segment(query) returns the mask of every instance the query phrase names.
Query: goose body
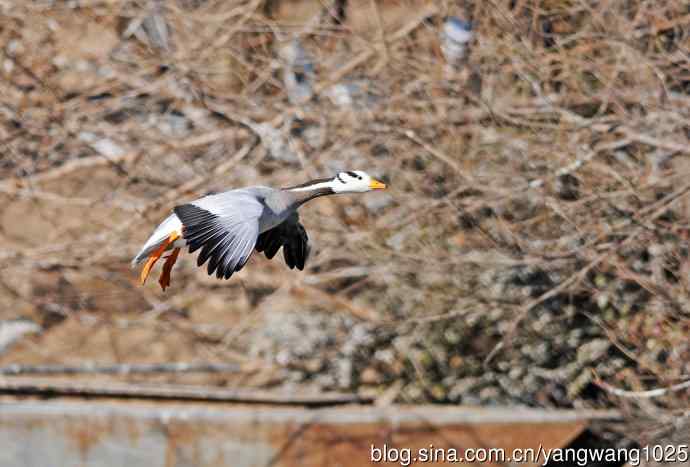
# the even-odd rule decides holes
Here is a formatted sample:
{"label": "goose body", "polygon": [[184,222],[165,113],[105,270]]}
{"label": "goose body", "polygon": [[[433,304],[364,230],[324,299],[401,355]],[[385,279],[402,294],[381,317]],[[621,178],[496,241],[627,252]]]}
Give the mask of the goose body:
{"label": "goose body", "polygon": [[362,171],[349,171],[340,173],[332,179],[319,179],[300,185],[279,189],[262,186],[253,186],[210,195],[175,207],[170,215],[160,223],[132,261],[133,267],[145,262],[140,277],[143,285],[157,260],[167,251],[172,250],[164,265],[159,282],[164,291],[170,283],[170,272],[182,248],[189,247],[190,254],[200,249],[196,264],[202,267],[208,260],[207,273],[218,278],[230,279],[233,273],[242,269],[254,250],[264,253],[270,260],[282,246],[285,262],[291,268],[303,269],[309,253],[308,237],[304,228],[299,221],[297,210],[302,204],[316,197],[342,193],[356,193],[385,188],[385,184],[375,180]]}

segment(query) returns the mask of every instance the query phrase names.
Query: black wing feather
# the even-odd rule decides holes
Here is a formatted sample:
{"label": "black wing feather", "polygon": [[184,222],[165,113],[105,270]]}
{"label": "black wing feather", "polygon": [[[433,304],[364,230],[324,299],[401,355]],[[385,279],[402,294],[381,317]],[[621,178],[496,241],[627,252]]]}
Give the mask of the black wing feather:
{"label": "black wing feather", "polygon": [[255,248],[259,252],[263,252],[268,259],[272,259],[281,247],[283,248],[283,254],[285,262],[290,269],[298,268],[299,270],[303,270],[309,255],[310,249],[308,243],[308,237],[306,231],[300,222],[297,213],[293,213],[287,220],[275,227],[259,235]]}
{"label": "black wing feather", "polygon": [[[190,254],[201,248],[207,246],[207,242],[218,239],[220,232],[217,226],[218,216],[206,210],[191,204],[186,204],[175,207],[174,211],[183,224],[183,236],[187,242]],[[201,261],[203,253],[206,248],[204,248],[197,262],[200,267],[205,261]]]}
{"label": "black wing feather", "polygon": [[214,275],[218,278],[230,278],[234,272],[239,271],[246,263],[249,257],[237,258],[233,253],[235,249],[243,243],[240,232],[236,231],[237,235],[229,231],[219,216],[193,204],[187,204],[174,207],[174,212],[180,219],[183,225],[182,233],[191,253],[201,248],[197,261],[197,266],[202,266],[208,261],[207,271],[209,275]]}

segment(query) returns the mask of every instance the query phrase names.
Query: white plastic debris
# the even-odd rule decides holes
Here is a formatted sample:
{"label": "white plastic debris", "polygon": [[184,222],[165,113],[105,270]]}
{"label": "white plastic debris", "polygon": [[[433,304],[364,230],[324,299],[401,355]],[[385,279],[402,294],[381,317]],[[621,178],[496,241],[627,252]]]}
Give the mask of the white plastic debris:
{"label": "white plastic debris", "polygon": [[18,319],[14,320],[0,321],[0,355],[13,344],[27,334],[33,334],[41,331],[41,327],[29,320]]}
{"label": "white plastic debris", "polygon": [[156,48],[165,51],[170,51],[170,44],[168,26],[164,15],[164,11],[161,5],[157,1],[152,9],[152,10],[144,19],[142,23],[142,27],[148,39],[149,44],[152,48]]}
{"label": "white plastic debris", "polygon": [[360,109],[373,107],[377,100],[377,96],[371,92],[372,84],[367,80],[349,80],[344,82],[335,84],[327,88],[324,93],[331,101],[336,106],[341,107],[360,108]]}
{"label": "white plastic debris", "polygon": [[469,44],[473,38],[472,24],[469,22],[454,16],[447,18],[443,25],[441,32],[441,50],[449,66],[455,68],[459,68],[463,63],[467,57]]}
{"label": "white plastic debris", "polygon": [[139,41],[154,49],[166,51],[170,51],[170,36],[162,2],[159,0],[152,3],[150,10],[146,16],[133,19],[126,28],[122,35],[125,38],[132,36],[136,37]]}
{"label": "white plastic debris", "polygon": [[326,94],[335,106],[343,107],[352,106],[353,102],[353,94],[355,90],[353,87],[346,84],[338,83],[326,89]]}
{"label": "white plastic debris", "polygon": [[97,141],[92,144],[93,149],[104,156],[109,158],[113,158],[121,156],[125,154],[125,150],[120,146],[116,143],[108,138],[104,138]]}
{"label": "white plastic debris", "polygon": [[92,132],[81,132],[79,135],[79,139],[85,142],[101,155],[108,158],[116,158],[125,154],[126,152],[119,144],[108,138],[100,138]]}

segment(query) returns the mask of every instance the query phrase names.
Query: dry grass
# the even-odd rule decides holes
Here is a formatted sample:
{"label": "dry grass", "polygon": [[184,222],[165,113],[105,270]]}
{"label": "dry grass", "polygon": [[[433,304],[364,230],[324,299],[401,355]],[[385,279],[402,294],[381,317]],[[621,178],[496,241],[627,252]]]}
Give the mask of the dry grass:
{"label": "dry grass", "polygon": [[[237,378],[178,376],[174,380],[261,387],[289,382],[373,392],[401,400],[572,406],[607,405],[672,413],[688,406],[687,390],[670,391],[651,399],[620,397],[605,388],[645,389],[670,386],[690,376],[689,228],[690,154],[690,9],[678,1],[514,1],[470,2],[464,11],[451,2],[425,3],[402,9],[393,2],[351,4],[342,23],[331,8],[313,8],[308,0],[291,9],[278,2],[179,1],[157,7],[142,1],[80,2],[81,8],[49,2],[1,3],[0,168],[0,318],[28,317],[44,325],[43,334],[14,346],[0,361],[30,363],[205,361],[261,361],[262,369]],[[284,186],[344,169],[363,169],[390,182],[389,194],[318,200],[305,209],[302,216],[315,246],[307,271],[291,274],[280,262],[254,257],[242,273],[227,283],[208,279],[188,258],[177,265],[171,290],[160,294],[154,281],[139,289],[127,263],[151,229],[175,203],[213,190],[255,184]],[[299,37],[315,63],[317,96],[302,106],[288,103],[276,50],[291,37]],[[445,14],[465,14],[473,19],[477,37],[464,70],[447,73],[438,44],[439,25]],[[370,106],[338,107],[328,98],[329,85],[357,78],[373,98]]]}

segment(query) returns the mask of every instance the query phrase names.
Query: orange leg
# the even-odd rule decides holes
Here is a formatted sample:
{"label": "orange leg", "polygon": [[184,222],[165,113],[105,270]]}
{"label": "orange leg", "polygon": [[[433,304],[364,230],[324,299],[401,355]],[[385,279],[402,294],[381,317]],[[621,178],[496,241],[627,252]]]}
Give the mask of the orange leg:
{"label": "orange leg", "polygon": [[168,238],[150,255],[141,271],[140,277],[140,281],[142,285],[144,284],[149,275],[152,268],[157,261],[168,247],[170,245],[177,239],[179,238],[179,232],[172,232]]}
{"label": "orange leg", "polygon": [[174,248],[171,254],[167,258],[164,264],[162,272],[159,279],[159,283],[163,291],[170,285],[170,274],[173,267],[178,257],[181,248]]}

